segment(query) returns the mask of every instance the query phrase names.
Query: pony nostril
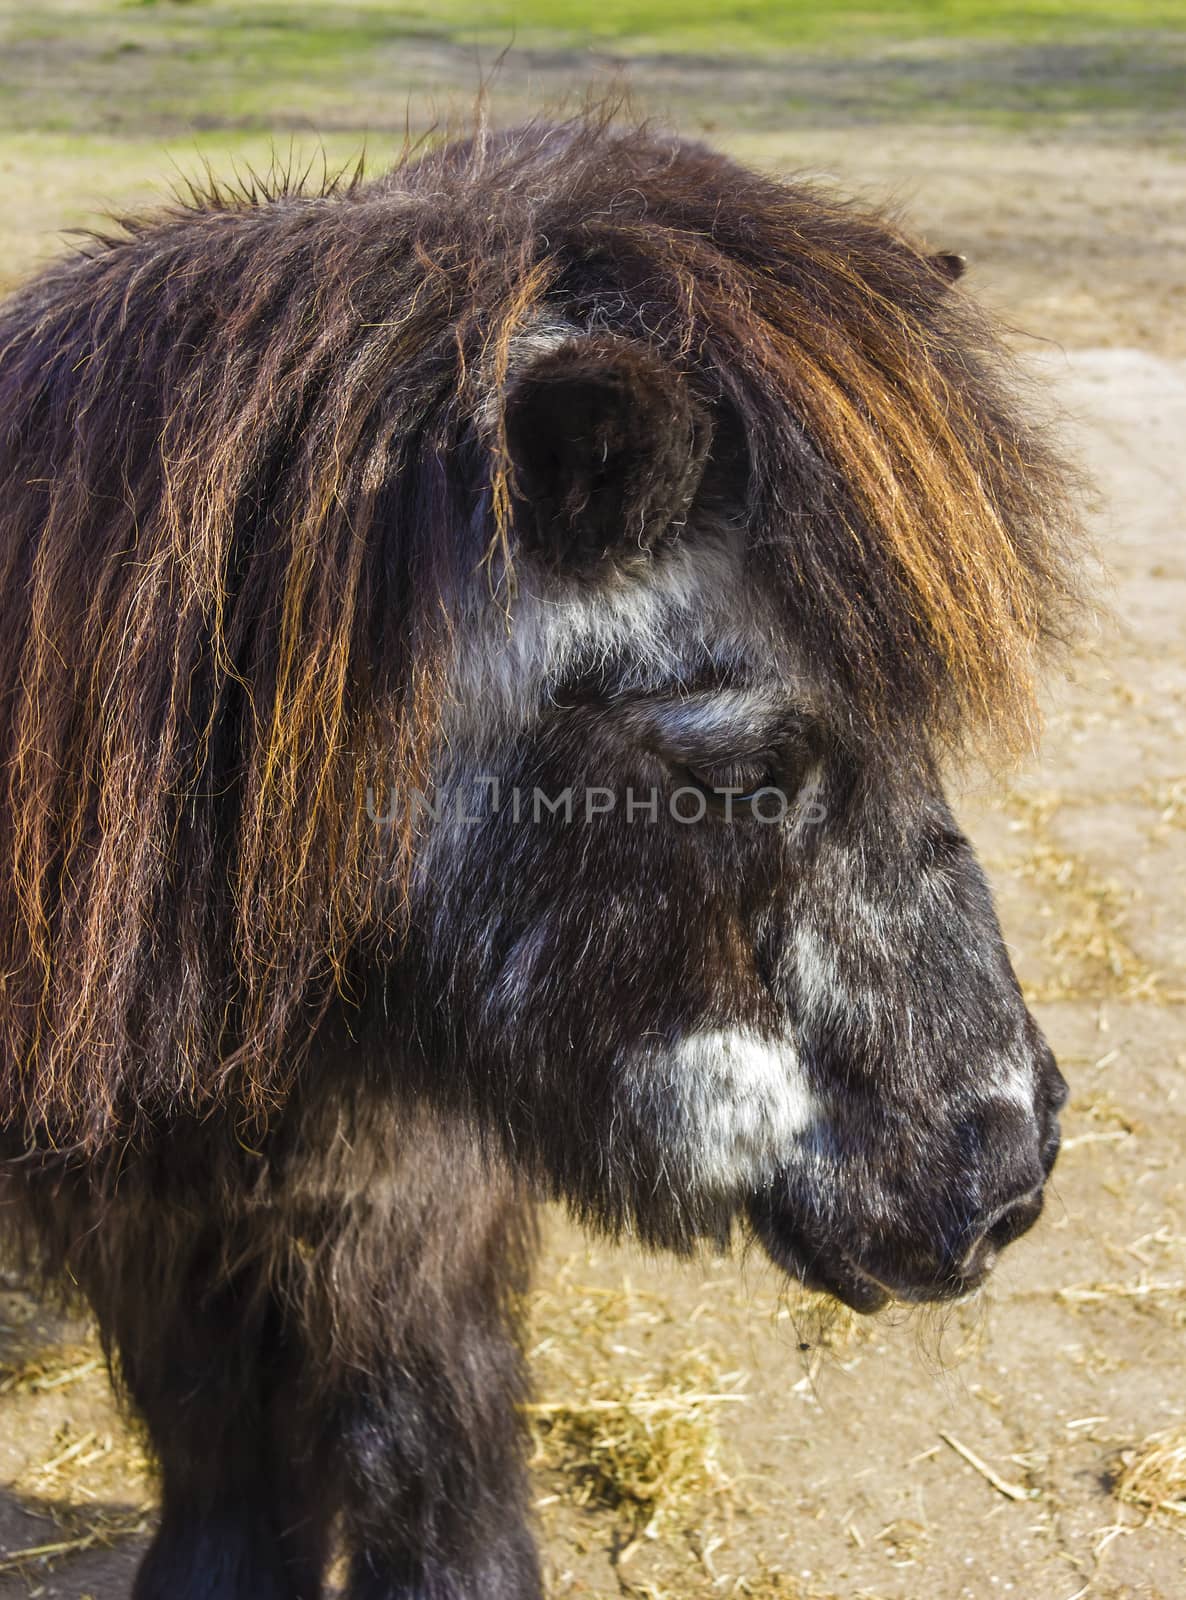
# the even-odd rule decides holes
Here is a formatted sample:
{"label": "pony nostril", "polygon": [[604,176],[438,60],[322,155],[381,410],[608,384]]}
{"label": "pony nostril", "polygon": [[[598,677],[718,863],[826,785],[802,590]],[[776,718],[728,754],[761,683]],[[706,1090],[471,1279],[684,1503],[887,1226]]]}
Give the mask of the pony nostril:
{"label": "pony nostril", "polygon": [[987,1276],[996,1261],[997,1248],[987,1234],[980,1236],[960,1262],[955,1276],[956,1282],[960,1285],[974,1286]]}
{"label": "pony nostril", "polygon": [[1040,1183],[1020,1198],[1014,1199],[1000,1207],[983,1222],[975,1241],[965,1254],[960,1264],[960,1276],[969,1279],[982,1277],[989,1269],[998,1253],[1030,1229],[1038,1219],[1043,1208],[1043,1190]]}
{"label": "pony nostril", "polygon": [[1038,1219],[1043,1208],[1043,1191],[1040,1184],[1027,1195],[1001,1211],[985,1232],[996,1249],[1004,1248],[1030,1229]]}

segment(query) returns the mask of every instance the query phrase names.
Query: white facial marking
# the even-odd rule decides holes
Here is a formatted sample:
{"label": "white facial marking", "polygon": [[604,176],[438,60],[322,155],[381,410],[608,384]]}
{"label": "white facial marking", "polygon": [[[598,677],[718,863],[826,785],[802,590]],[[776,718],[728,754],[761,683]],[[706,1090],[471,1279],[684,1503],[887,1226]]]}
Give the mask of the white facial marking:
{"label": "white facial marking", "polygon": [[793,1042],[786,1038],[766,1038],[748,1029],[694,1033],[670,1049],[647,1056],[632,1073],[630,1087],[639,1112],[665,1129],[664,1145],[681,1178],[702,1191],[754,1186],[793,1158],[797,1143],[819,1122],[822,1108],[812,1093]]}
{"label": "white facial marking", "polygon": [[990,1102],[995,1099],[1019,1108],[1029,1116],[1033,1113],[1036,1086],[1034,1069],[1029,1051],[1022,1047],[1015,1055],[1007,1056],[994,1065],[995,1069],[985,1084],[985,1098]]}
{"label": "white facial marking", "polygon": [[723,688],[691,695],[684,699],[639,707],[636,715],[647,719],[655,725],[668,748],[693,760],[707,748],[716,745],[723,753],[742,752],[769,739],[781,720],[788,716],[790,701],[785,685],[763,688]]}
{"label": "white facial marking", "polygon": [[468,623],[458,630],[446,701],[446,733],[451,743],[479,736],[492,740],[530,724],[547,703],[548,695],[579,667],[614,662],[617,693],[626,695],[683,680],[691,664],[734,652],[740,659],[752,651],[753,617],[743,599],[741,538],[736,530],[707,530],[658,554],[646,554],[609,568],[595,585],[523,568],[505,609],[489,596],[484,572],[477,579]]}

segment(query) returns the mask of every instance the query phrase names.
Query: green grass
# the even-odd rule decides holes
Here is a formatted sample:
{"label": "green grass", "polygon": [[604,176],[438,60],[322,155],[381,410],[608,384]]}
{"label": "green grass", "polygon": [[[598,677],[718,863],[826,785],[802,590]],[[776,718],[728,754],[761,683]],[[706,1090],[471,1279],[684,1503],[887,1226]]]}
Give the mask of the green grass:
{"label": "green grass", "polygon": [[496,77],[499,108],[514,111],[581,86],[611,57],[629,64],[628,79],[644,102],[677,114],[755,128],[829,117],[841,122],[937,118],[1014,124],[1028,118],[1180,118],[1186,95],[1186,16],[1182,0],[1034,0],[1027,4],[972,0],[907,0],[882,8],[862,0],[533,0],[96,0],[0,0],[0,130],[57,132],[92,137],[181,138],[221,130],[281,134],[293,130],[397,132],[408,115],[422,125],[443,102],[465,105],[505,48],[514,45]]}
{"label": "green grass", "polygon": [[1026,41],[1124,29],[1170,29],[1184,25],[1182,0],[1036,0],[1031,3],[996,4],[993,0],[927,0],[881,6],[863,0],[825,0],[817,5],[797,0],[575,0],[501,0],[484,5],[467,0],[442,0],[438,3],[393,8],[414,16],[444,22],[462,34],[489,39],[511,29],[526,38],[549,32],[574,39],[618,43],[634,49],[652,44],[671,50],[752,51],[794,47],[855,48],[877,41],[905,41],[929,38],[970,38]]}
{"label": "green grass", "polygon": [[[1107,32],[1182,28],[1186,22],[1181,0],[1016,0],[1002,5],[991,0],[925,0],[881,6],[864,0],[676,0],[440,0],[359,0],[343,5],[324,0],[295,0],[289,5],[226,6],[211,0],[126,0],[123,9],[219,16],[244,22],[249,10],[267,27],[318,39],[358,28],[380,37],[399,31],[423,35],[445,32],[458,39],[500,43],[611,43],[632,50],[654,46],[677,51],[764,51],[774,48],[855,48],[874,42],[956,38],[1032,41]],[[78,10],[112,9],[94,4]]]}

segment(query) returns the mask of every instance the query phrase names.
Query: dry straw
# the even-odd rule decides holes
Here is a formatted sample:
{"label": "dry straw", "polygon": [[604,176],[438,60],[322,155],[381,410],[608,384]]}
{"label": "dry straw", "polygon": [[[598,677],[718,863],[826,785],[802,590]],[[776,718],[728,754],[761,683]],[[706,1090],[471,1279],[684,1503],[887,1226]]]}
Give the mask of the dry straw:
{"label": "dry straw", "polygon": [[1121,1503],[1136,1507],[1186,1534],[1186,1423],[1152,1434],[1140,1446],[1125,1452],[1121,1459],[1121,1469],[1114,1482],[1113,1493]]}
{"label": "dry straw", "polygon": [[628,1279],[613,1289],[576,1281],[566,1286],[572,1267],[561,1273],[562,1294],[546,1293],[535,1296],[532,1320],[538,1342],[532,1354],[540,1398],[523,1407],[535,1440],[534,1467],[564,1476],[566,1501],[613,1512],[624,1544],[617,1557],[620,1566],[639,1542],[688,1523],[713,1499],[728,1506],[737,1487],[728,1467],[719,1424],[723,1412],[744,1402],[742,1373],[728,1369],[715,1348],[707,1344],[667,1359],[647,1359],[641,1348],[668,1314],[660,1298],[635,1288]]}

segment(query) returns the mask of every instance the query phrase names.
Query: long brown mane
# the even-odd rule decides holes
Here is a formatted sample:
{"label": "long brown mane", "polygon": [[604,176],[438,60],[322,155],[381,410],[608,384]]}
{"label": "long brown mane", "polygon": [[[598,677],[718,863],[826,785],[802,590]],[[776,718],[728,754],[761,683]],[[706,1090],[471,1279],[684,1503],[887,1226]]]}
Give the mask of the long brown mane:
{"label": "long brown mane", "polygon": [[217,188],[120,228],[52,267],[0,309],[0,1119],[58,1143],[95,1147],[164,1111],[228,1102],[257,1113],[284,1096],[298,1048],[360,950],[379,951],[400,935],[402,862],[378,862],[362,799],[374,752],[416,782],[431,751],[456,595],[492,550],[491,584],[509,581],[499,552],[513,547],[514,488],[499,432],[473,422],[505,372],[514,336],[544,311],[658,346],[737,427],[746,447],[746,524],[814,671],[848,705],[854,728],[930,745],[974,724],[1023,733],[1032,715],[1032,659],[1067,602],[1065,484],[1040,432],[1015,411],[1003,352],[980,316],[922,250],[879,216],[744,171],[714,154],[595,117],[437,148],[375,182],[237,193]]}

